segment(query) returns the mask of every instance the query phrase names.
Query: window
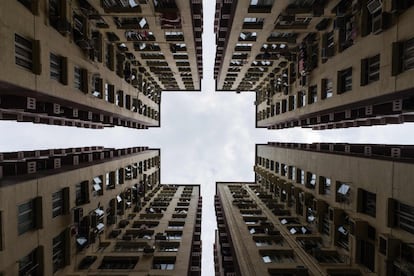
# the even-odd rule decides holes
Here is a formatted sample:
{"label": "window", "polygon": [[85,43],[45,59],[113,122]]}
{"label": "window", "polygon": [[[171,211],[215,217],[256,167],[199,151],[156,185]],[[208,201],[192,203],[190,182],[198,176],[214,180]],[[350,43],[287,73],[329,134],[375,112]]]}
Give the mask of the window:
{"label": "window", "polygon": [[168,227],[168,229],[181,230],[183,230],[185,222],[183,221],[170,221]]}
{"label": "window", "polygon": [[28,231],[42,228],[42,197],[38,197],[34,199],[22,204],[18,206],[18,234],[20,235]]}
{"label": "window", "polygon": [[298,108],[302,107],[306,105],[306,92],[304,91],[299,91],[298,94],[297,99],[298,97],[297,106]]}
{"label": "window", "polygon": [[288,166],[284,164],[281,164],[281,175],[283,176],[287,176],[288,172]]}
{"label": "window", "polygon": [[178,251],[180,244],[179,242],[160,242],[158,246],[158,251],[165,252],[178,252]]}
{"label": "window", "polygon": [[122,90],[118,90],[116,93],[115,98],[115,104],[120,107],[123,107],[124,105],[124,94]]}
{"label": "window", "polygon": [[398,227],[410,233],[414,234],[414,207],[400,202],[395,200],[392,200],[390,204],[391,212],[390,213],[391,217],[392,215],[394,220],[391,226]]}
{"label": "window", "polygon": [[37,15],[38,13],[38,0],[18,0],[18,2],[19,2],[32,12],[33,14]]}
{"label": "window", "polygon": [[317,92],[317,86],[315,85],[309,87],[309,91],[308,104],[312,104],[317,102],[318,97]]}
{"label": "window", "polygon": [[114,103],[115,101],[114,85],[113,85],[106,83],[105,82],[104,89],[104,100],[107,102]]}
{"label": "window", "polygon": [[116,69],[114,68],[115,62],[115,49],[113,45],[109,43],[107,45],[106,43],[105,58],[105,63],[106,67],[113,71]]}
{"label": "window", "polygon": [[255,18],[251,17],[250,19],[250,17],[246,17],[243,22],[246,23],[263,23],[264,19],[262,18]]}
{"label": "window", "polygon": [[328,58],[334,56],[335,54],[335,38],[334,31],[330,31],[332,32],[324,33],[322,36],[322,48],[321,55],[322,61],[323,63],[327,61]]}
{"label": "window", "polygon": [[263,27],[264,19],[265,18],[259,18],[249,17],[245,17],[243,21],[243,28],[246,29],[260,29]]}
{"label": "window", "polygon": [[289,99],[288,104],[288,110],[291,111],[295,109],[296,107],[296,95],[292,95],[287,99]]}
{"label": "window", "polygon": [[182,232],[180,231],[178,232],[167,232],[167,239],[170,240],[181,240],[182,236]]}
{"label": "window", "polygon": [[338,202],[346,203],[349,204],[350,196],[350,185],[347,183],[339,182],[338,180],[337,184],[336,199],[337,203]]}
{"label": "window", "polygon": [[319,190],[320,194],[322,194],[329,195],[331,192],[331,179],[323,176],[320,176],[319,179]]}
{"label": "window", "polygon": [[117,252],[143,252],[144,250],[148,245],[147,243],[143,242],[118,242],[115,244],[114,251]]}
{"label": "window", "polygon": [[67,265],[68,260],[69,256],[68,257],[69,243],[70,234],[69,230],[65,230],[57,236],[53,238],[52,243],[52,247],[53,249],[52,254],[53,268],[53,272],[55,272]]}
{"label": "window", "polygon": [[53,218],[60,215],[68,214],[69,212],[69,188],[67,187],[61,190],[56,192],[52,194],[52,216]]}
{"label": "window", "polygon": [[120,168],[115,171],[115,183],[118,184],[123,184],[124,182],[124,169],[122,168]]}
{"label": "window", "polygon": [[184,36],[183,32],[177,31],[166,31],[165,34],[166,40],[169,41],[179,41],[184,40]]}
{"label": "window", "polygon": [[241,32],[239,36],[239,41],[255,41],[257,36],[257,33],[255,32]]}
{"label": "window", "polygon": [[22,258],[18,260],[19,270],[19,276],[32,275],[43,275],[42,267],[43,265],[43,251],[42,247],[38,247],[35,249],[27,255]]}
{"label": "window", "polygon": [[93,196],[99,196],[103,195],[103,176],[101,175],[99,176],[95,176],[92,181],[93,182],[92,187],[93,185]]}
{"label": "window", "polygon": [[337,93],[340,94],[347,92],[352,90],[352,67],[346,69],[339,71],[338,70],[337,89]]}
{"label": "window", "polygon": [[103,39],[102,34],[98,31],[93,31],[91,37],[91,44],[92,48],[89,52],[89,56],[90,60],[95,61],[102,62],[103,48]]}
{"label": "window", "polygon": [[89,187],[89,183],[88,181],[84,181],[76,185],[76,204],[77,206],[89,203],[89,190],[88,185]]}
{"label": "window", "polygon": [[327,212],[322,215],[322,220],[321,233],[325,235],[330,236],[330,225],[329,216],[329,212]]}
{"label": "window", "polygon": [[357,239],[357,252],[358,250],[357,257],[357,262],[367,267],[370,271],[374,272],[375,268],[375,245],[370,241],[361,239]]}
{"label": "window", "polygon": [[79,90],[86,94],[87,92],[88,94],[88,71],[85,69],[75,66],[74,69],[74,87]]}
{"label": "window", "polygon": [[62,209],[63,203],[63,192],[61,191],[59,191],[52,194],[52,217],[55,217],[60,215],[63,214],[63,207]]}
{"label": "window", "polygon": [[274,1],[275,0],[250,0],[250,6],[272,6]]}
{"label": "window", "polygon": [[346,222],[342,225],[339,225],[336,230],[337,232],[336,236],[336,240],[335,245],[339,246],[347,250],[349,250],[349,227],[348,222]]}
{"label": "window", "polygon": [[280,169],[280,165],[279,162],[275,162],[275,173],[279,173]]}
{"label": "window", "polygon": [[378,53],[378,55],[364,59],[361,60],[361,86],[366,85],[379,80],[380,74],[380,56]]}
{"label": "window", "polygon": [[152,265],[152,269],[167,270],[173,270],[175,266],[175,257],[154,257],[153,263]]}
{"label": "window", "polygon": [[321,79],[321,87],[322,93],[321,97],[322,99],[326,99],[332,97],[333,95],[333,83],[332,79],[328,79],[324,78],[325,79]]}
{"label": "window", "polygon": [[115,172],[109,172],[105,174],[105,178],[106,190],[113,189],[115,189]]}
{"label": "window", "polygon": [[358,203],[358,207],[357,205],[358,212],[364,213],[373,217],[376,217],[376,194],[367,191],[362,189],[358,189],[358,199],[357,197]]}
{"label": "window", "polygon": [[103,82],[102,78],[96,77],[96,76],[92,78],[92,83],[94,88],[94,92],[93,90],[92,94],[94,97],[102,99],[103,97],[103,91],[104,87],[103,86]]}
{"label": "window", "polygon": [[67,83],[67,59],[68,58],[57,55],[50,53],[50,78],[58,81],[66,85]]}
{"label": "window", "polygon": [[289,166],[288,169],[288,178],[294,181],[296,177],[296,168],[293,166]]}
{"label": "window", "polygon": [[272,246],[273,244],[271,240],[261,239],[257,239],[256,238],[255,243],[257,247],[268,246]]}
{"label": "window", "polygon": [[394,42],[392,45],[392,75],[394,76],[407,70],[413,69],[414,67],[414,38],[404,41]]}
{"label": "window", "polygon": [[40,57],[40,42],[37,40],[34,41],[30,39],[27,39],[19,35],[15,34],[15,64],[32,72],[36,74],[41,74]]}
{"label": "window", "polygon": [[62,34],[67,34],[71,29],[70,23],[66,20],[67,13],[66,9],[67,5],[66,1],[62,0],[49,0],[49,21],[51,26],[57,30]]}
{"label": "window", "polygon": [[130,269],[128,270],[134,269],[139,259],[138,257],[132,257],[104,256],[101,265],[97,268],[100,269]]}
{"label": "window", "polygon": [[266,263],[291,263],[295,261],[295,259],[293,253],[290,251],[282,252],[284,251],[278,252],[272,251],[266,252],[268,251],[264,251],[262,252],[261,253],[263,262]]}
{"label": "window", "polygon": [[311,189],[315,189],[316,183],[316,174],[309,172],[307,172],[306,187]]}
{"label": "window", "polygon": [[300,169],[297,169],[297,183],[299,183],[303,185],[305,185],[305,174],[304,170]]}

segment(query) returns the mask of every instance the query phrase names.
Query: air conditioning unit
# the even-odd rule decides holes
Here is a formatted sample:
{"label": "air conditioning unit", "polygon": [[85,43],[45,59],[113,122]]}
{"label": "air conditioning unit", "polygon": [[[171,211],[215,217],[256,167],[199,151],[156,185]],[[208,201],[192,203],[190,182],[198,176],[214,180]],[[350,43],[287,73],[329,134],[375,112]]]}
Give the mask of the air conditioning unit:
{"label": "air conditioning unit", "polygon": [[372,0],[367,3],[367,8],[370,13],[373,14],[382,9],[382,4],[381,0]]}

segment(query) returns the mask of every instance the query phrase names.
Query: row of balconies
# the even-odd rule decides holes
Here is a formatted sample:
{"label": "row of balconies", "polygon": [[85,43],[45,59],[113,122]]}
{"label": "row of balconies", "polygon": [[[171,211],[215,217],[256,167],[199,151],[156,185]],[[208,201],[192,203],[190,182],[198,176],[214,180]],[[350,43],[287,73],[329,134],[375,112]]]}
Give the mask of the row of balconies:
{"label": "row of balconies", "polygon": [[409,145],[389,145],[359,144],[345,144],[339,143],[335,144],[331,143],[315,143],[309,144],[291,143],[269,142],[269,146],[284,148],[288,148],[302,150],[313,151],[330,152],[354,155],[366,157],[383,158],[401,159],[401,161],[407,161],[411,160],[414,156],[414,147]]}
{"label": "row of balconies", "polygon": [[[301,198],[296,190],[293,194],[295,198],[294,203],[294,208],[297,214],[302,218],[306,218],[307,223],[316,223],[316,229],[323,235],[333,236],[331,240],[338,248],[342,248],[351,254],[354,258],[358,258],[358,253],[361,248],[359,243],[351,243],[348,234],[356,240],[364,240],[371,241],[375,240],[375,229],[362,219],[354,218],[349,218],[343,209],[331,207],[324,201],[315,199],[310,195],[309,200],[304,197]],[[402,255],[398,254],[401,242],[396,240],[396,238],[389,235],[379,234],[379,253],[387,258],[388,261],[392,261],[401,262]],[[336,263],[341,262],[349,263],[349,257],[336,255],[337,257],[333,256],[331,251],[318,251],[317,255],[315,250],[306,250],[310,247],[315,247],[311,244],[307,245],[301,240],[302,247],[310,254],[319,262],[324,262],[330,260]],[[296,218],[288,217],[279,217],[282,224],[287,226],[290,231],[294,229],[294,234],[301,231],[300,221]],[[370,270],[373,270],[373,263],[369,264],[360,259],[357,259],[356,262],[368,266]],[[392,207],[389,212],[391,219],[395,216]],[[300,228],[290,227],[291,224],[300,226]],[[273,183],[269,185],[268,190],[272,190]],[[311,222],[307,219],[311,216],[314,218]],[[390,271],[390,267],[386,266],[386,271]],[[327,222],[328,231],[324,230]],[[280,199],[280,195],[276,193],[276,197]],[[308,211],[304,212],[304,210],[312,210],[311,214]],[[389,206],[394,206],[390,202]],[[410,261],[414,264],[414,259]],[[327,221],[324,220],[326,215]],[[275,191],[278,189],[273,189]]]}
{"label": "row of balconies", "polygon": [[121,149],[117,150],[98,147],[87,147],[83,148],[73,148],[57,150],[20,152],[2,153],[0,154],[1,168],[2,173],[0,175],[3,177],[36,173],[40,171],[59,169],[63,166],[76,166],[80,164],[103,160],[138,153],[148,149],[144,147],[140,147]]}

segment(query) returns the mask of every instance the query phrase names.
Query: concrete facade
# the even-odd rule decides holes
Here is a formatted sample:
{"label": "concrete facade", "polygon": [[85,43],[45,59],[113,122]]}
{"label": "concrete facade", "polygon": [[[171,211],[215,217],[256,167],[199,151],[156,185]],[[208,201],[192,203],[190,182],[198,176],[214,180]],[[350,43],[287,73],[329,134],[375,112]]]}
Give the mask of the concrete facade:
{"label": "concrete facade", "polygon": [[216,275],[411,275],[414,270],[413,247],[414,237],[413,218],[414,212],[412,187],[408,184],[413,181],[413,146],[382,145],[270,143],[256,146],[255,183],[217,183],[215,200],[218,228],[216,244]]}
{"label": "concrete facade", "polygon": [[394,124],[413,121],[412,111],[413,93],[412,79],[413,75],[412,55],[414,32],[410,25],[414,14],[413,1],[395,1],[391,0],[377,1],[316,0],[308,1],[238,0],[240,1],[217,1],[215,25],[217,51],[214,70],[217,90],[228,91],[256,91],[256,127],[275,129],[300,126],[316,129],[340,128],[375,125]]}
{"label": "concrete facade", "polygon": [[160,150],[143,148],[112,149],[97,147],[89,147],[10,153],[1,153],[0,165],[2,173],[0,180],[0,275],[7,275],[201,275],[201,207],[200,185],[160,185]]}
{"label": "concrete facade", "polygon": [[202,69],[202,6],[200,1],[147,1],[83,0],[75,1],[53,0],[48,1],[30,0],[6,0],[0,4],[0,33],[3,38],[0,44],[0,61],[2,65],[0,69],[0,119],[91,128],[99,128],[116,125],[134,128],[144,128],[160,126],[160,112],[161,92],[171,90],[189,91],[201,89]]}

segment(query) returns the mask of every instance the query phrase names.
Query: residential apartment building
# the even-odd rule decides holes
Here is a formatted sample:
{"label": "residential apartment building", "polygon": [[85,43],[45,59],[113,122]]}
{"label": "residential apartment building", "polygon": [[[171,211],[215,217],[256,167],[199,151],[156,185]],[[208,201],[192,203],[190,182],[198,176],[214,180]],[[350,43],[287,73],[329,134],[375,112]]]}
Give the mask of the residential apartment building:
{"label": "residential apartment building", "polygon": [[409,184],[414,181],[413,146],[345,144],[314,144],[270,143],[266,145],[256,145],[256,164],[254,168],[256,179],[254,183],[217,183],[215,201],[218,228],[215,247],[215,275],[412,275],[414,271],[414,206],[413,187]]}
{"label": "residential apartment building", "polygon": [[202,75],[202,1],[146,0],[77,0],[73,1],[59,0],[5,0],[0,3],[0,34],[2,38],[0,45],[0,119],[90,128],[101,128],[107,126],[121,126],[135,128],[155,127],[160,125],[160,112],[161,92],[171,90],[189,91],[200,90]]}
{"label": "residential apartment building", "polygon": [[216,89],[220,91],[256,91],[256,125],[261,128],[276,129],[300,126],[316,129],[339,128],[412,122],[414,118],[412,113],[413,107],[414,30],[411,25],[414,14],[413,0],[365,0],[361,1],[341,0],[252,0],[224,1],[218,0],[216,4],[215,28],[217,49],[214,71],[216,82]]}
{"label": "residential apartment building", "polygon": [[76,148],[44,150],[4,153],[0,154],[0,275],[195,275],[200,275],[201,267],[201,207],[200,185],[160,185],[160,150],[141,147],[118,149],[95,147]]}

